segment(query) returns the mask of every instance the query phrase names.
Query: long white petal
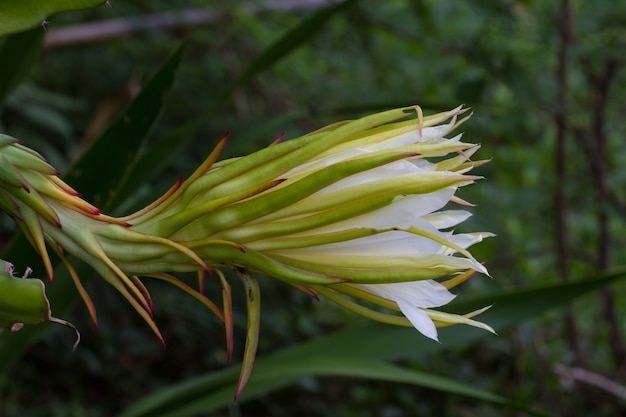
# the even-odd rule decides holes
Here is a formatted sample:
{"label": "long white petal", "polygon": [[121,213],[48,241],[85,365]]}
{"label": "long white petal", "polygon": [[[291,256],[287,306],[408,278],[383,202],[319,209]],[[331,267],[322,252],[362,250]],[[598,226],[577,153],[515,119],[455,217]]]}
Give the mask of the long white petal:
{"label": "long white petal", "polygon": [[404,301],[398,301],[397,303],[399,308],[406,317],[420,333],[438,342],[438,337],[437,330],[434,323],[424,311]]}
{"label": "long white petal", "polygon": [[469,212],[464,210],[447,210],[428,214],[422,217],[425,220],[432,224],[435,228],[440,229],[446,229],[458,225],[473,215]]}
{"label": "long white petal", "polygon": [[358,286],[379,296],[392,301],[396,302],[401,311],[413,325],[416,329],[426,336],[434,340],[438,340],[436,327],[431,319],[428,315],[422,308],[437,307],[447,304],[455,298],[455,295],[449,292],[444,286],[437,282],[432,280],[418,281],[401,283],[358,285]]}
{"label": "long white petal", "polygon": [[413,195],[396,198],[391,204],[367,214],[359,216],[318,229],[314,233],[320,233],[361,227],[374,228],[379,228],[396,227],[400,228],[419,227],[428,229],[430,231],[437,232],[437,229],[428,222],[421,219],[421,217],[444,206],[454,194],[455,189],[450,187],[427,194]]}
{"label": "long white petal", "polygon": [[433,280],[423,280],[419,281],[382,284],[353,284],[384,298],[396,302],[403,300],[417,307],[429,308],[442,306],[453,300],[456,296],[450,292],[447,288],[438,282]]}

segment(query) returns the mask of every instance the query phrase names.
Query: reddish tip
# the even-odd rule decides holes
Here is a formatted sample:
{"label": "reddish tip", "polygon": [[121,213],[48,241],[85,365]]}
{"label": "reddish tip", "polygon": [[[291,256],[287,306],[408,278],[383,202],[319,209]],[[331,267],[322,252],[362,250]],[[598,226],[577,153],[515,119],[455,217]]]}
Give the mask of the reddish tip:
{"label": "reddish tip", "polygon": [[[206,271],[199,271],[198,274],[198,292],[203,295],[204,295],[205,283],[205,276],[204,272]],[[208,270],[209,274],[211,274],[211,272],[212,271]]]}
{"label": "reddish tip", "polygon": [[302,289],[319,303],[320,299],[318,295],[314,290],[307,286],[306,285],[302,285]]}
{"label": "reddish tip", "polygon": [[270,145],[271,146],[278,144],[282,142],[286,135],[286,134],[284,131],[278,138],[273,141]]}
{"label": "reddish tip", "polygon": [[149,316],[152,321],[154,321],[154,317],[153,310],[152,302],[151,300],[147,300],[147,304],[149,304],[144,308],[146,312]]}

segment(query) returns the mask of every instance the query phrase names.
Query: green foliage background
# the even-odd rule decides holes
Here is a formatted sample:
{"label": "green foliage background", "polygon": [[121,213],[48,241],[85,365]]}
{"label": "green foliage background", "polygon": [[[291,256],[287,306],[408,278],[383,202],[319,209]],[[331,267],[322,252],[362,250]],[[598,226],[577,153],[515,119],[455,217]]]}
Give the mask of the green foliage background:
{"label": "green foliage background", "polygon": [[[623,150],[626,133],[626,76],[622,51],[626,49],[626,5],[622,2],[545,1],[351,0],[329,6],[317,1],[312,8],[285,9],[271,4],[252,11],[246,2],[171,2],[151,1],[122,2],[49,17],[45,32],[36,16],[17,31],[0,19],[0,41],[0,129],[42,153],[85,197],[113,214],[125,214],[158,196],[182,174],[189,175],[226,131],[233,132],[223,156],[242,155],[267,145],[284,132],[290,138],[335,121],[393,107],[420,103],[428,113],[466,104],[474,109],[472,121],[463,125],[467,139],[483,144],[480,157],[494,159],[479,171],[487,180],[462,190],[462,197],[478,205],[463,230],[490,230],[498,235],[473,249],[477,258],[485,261],[493,278],[475,278],[461,289],[456,309],[495,303],[481,319],[497,328],[498,337],[458,326],[443,330],[441,345],[424,339],[410,329],[391,328],[367,322],[325,301],[318,302],[270,279],[262,279],[263,306],[260,354],[250,384],[237,404],[231,402],[239,367],[227,365],[221,324],[201,307],[170,288],[151,282],[156,319],[169,345],[165,350],[119,296],[96,279],[89,284],[101,322],[96,333],[61,267],[48,291],[54,313],[78,325],[84,339],[76,352],[70,352],[71,336],[65,329],[40,327],[0,335],[0,416],[216,415],[221,416],[501,416],[544,412],[559,415],[619,416],[625,411],[624,284],[621,280],[626,262],[626,154]],[[144,28],[115,38],[56,46],[52,42],[58,31],[82,23],[101,23],[119,18]],[[44,269],[8,217],[0,216],[0,253],[21,271],[30,265],[40,277]],[[200,7],[217,16],[201,26],[180,25],[173,29],[145,27],[156,12],[181,17],[182,11]],[[243,294],[235,294],[237,345],[241,353],[245,331]],[[0,2],[0,17],[20,15],[8,2]],[[142,116],[132,128],[119,127],[128,114]],[[68,5],[44,13],[81,8],[79,0]],[[93,169],[91,176],[73,176],[80,167]],[[585,377],[573,380],[571,370],[586,370]],[[86,281],[92,272],[85,266],[78,271]],[[604,378],[596,385],[590,375]]]}

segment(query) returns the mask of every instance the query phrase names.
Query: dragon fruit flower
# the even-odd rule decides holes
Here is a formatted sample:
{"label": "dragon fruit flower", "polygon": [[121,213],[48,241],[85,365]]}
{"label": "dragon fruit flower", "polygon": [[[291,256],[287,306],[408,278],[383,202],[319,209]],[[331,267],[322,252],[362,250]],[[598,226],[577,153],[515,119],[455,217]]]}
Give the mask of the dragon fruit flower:
{"label": "dragon fruit flower", "polygon": [[[469,271],[488,272],[466,249],[490,233],[455,233],[447,231],[471,216],[466,210],[439,210],[449,202],[468,204],[454,195],[457,189],[480,178],[466,174],[470,169],[484,162],[469,159],[480,146],[461,142],[461,135],[445,138],[466,119],[457,118],[466,111],[461,108],[427,117],[423,116],[419,107],[394,110],[330,126],[300,138],[276,144],[246,157],[214,163],[225,138],[213,154],[187,181],[168,193],[157,205],[122,219],[143,233],[164,237],[191,249],[212,267],[227,265],[267,274],[311,292],[333,293],[333,299],[340,301],[339,295],[369,294],[368,299],[382,305],[392,304],[406,315],[416,329],[436,340],[435,326],[458,322],[489,328],[464,316],[445,315],[427,309],[447,304],[453,297],[446,287],[434,280]],[[179,252],[177,262],[198,266]]]}
{"label": "dragon fruit flower", "polygon": [[[259,300],[258,287],[252,273],[257,272],[277,278],[316,296],[320,294],[354,311],[380,321],[411,326],[432,339],[437,339],[436,328],[461,323],[493,331],[490,326],[470,319],[485,309],[462,315],[449,314],[431,309],[447,304],[455,297],[449,290],[477,272],[488,273],[483,265],[473,258],[467,248],[492,234],[486,233],[454,233],[450,230],[468,218],[471,213],[457,208],[442,210],[449,202],[470,205],[454,195],[459,187],[470,184],[480,178],[467,174],[472,168],[485,162],[469,160],[480,146],[461,142],[461,135],[446,137],[467,118],[458,119],[465,111],[461,107],[424,118],[419,107],[393,110],[323,128],[300,138],[278,143],[245,157],[215,162],[226,140],[226,136],[206,161],[187,181],[176,185],[154,205],[122,219],[135,230],[150,235],[164,237],[193,250],[213,269],[230,264],[240,275],[249,293],[249,331],[247,352],[254,351],[258,334]],[[198,268],[190,258],[181,253],[173,253],[178,265],[187,263],[190,269]],[[383,314],[378,307],[399,311],[403,316]],[[245,382],[247,365],[245,361],[240,388]],[[354,299],[373,304],[373,308],[368,308]]]}
{"label": "dragon fruit flower", "polygon": [[[64,259],[65,250],[87,262],[131,302],[158,334],[150,315],[151,301],[138,276],[149,276],[168,280],[201,300],[226,323],[228,351],[232,349],[232,315],[229,284],[220,269],[233,268],[246,288],[249,318],[248,335],[237,396],[249,377],[259,335],[260,291],[254,272],[274,277],[317,297],[318,293],[356,312],[383,322],[411,326],[432,339],[438,338],[436,328],[461,322],[493,331],[489,326],[471,319],[482,310],[464,315],[449,314],[432,309],[446,304],[455,297],[449,290],[477,272],[488,273],[466,248],[491,235],[487,233],[455,233],[452,229],[471,216],[468,211],[446,205],[470,205],[455,195],[457,189],[481,178],[467,173],[484,162],[469,159],[480,146],[461,141],[461,134],[449,137],[454,129],[466,120],[462,107],[426,117],[418,106],[387,111],[355,120],[337,123],[293,140],[279,141],[251,155],[216,162],[227,138],[223,138],[206,160],[186,181],[179,180],[163,197],[138,212],[121,218],[108,217],[79,197],[40,156],[7,137],[0,137],[0,206],[16,219],[44,260],[51,278],[52,271],[44,240]],[[209,300],[167,273],[193,271],[216,271],[224,296],[223,311]],[[75,282],[95,318],[92,305],[74,272]],[[401,313],[385,313],[379,307]]]}

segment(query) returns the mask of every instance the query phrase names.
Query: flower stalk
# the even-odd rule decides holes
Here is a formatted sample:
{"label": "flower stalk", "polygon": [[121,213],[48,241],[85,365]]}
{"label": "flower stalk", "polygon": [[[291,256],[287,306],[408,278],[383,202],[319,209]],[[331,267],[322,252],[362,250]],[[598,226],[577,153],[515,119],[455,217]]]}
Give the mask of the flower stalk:
{"label": "flower stalk", "polygon": [[[477,272],[488,273],[466,248],[491,235],[487,233],[454,233],[453,228],[468,218],[470,213],[460,208],[445,208],[448,204],[471,205],[454,195],[458,189],[481,178],[467,173],[484,162],[470,160],[480,146],[461,141],[461,135],[447,137],[466,120],[463,107],[425,117],[418,106],[392,110],[332,125],[293,140],[281,141],[250,155],[217,162],[229,135],[224,137],[205,161],[187,180],[179,180],[158,200],[138,212],[118,218],[108,216],[80,198],[79,194],[58,178],[58,173],[38,154],[8,136],[0,135],[0,207],[14,217],[42,258],[51,281],[53,271],[45,243],[58,254],[69,269],[95,323],[96,317],[94,306],[64,253],[68,252],[88,263],[127,299],[160,338],[160,334],[152,319],[152,301],[139,276],[166,280],[200,300],[226,324],[229,358],[232,351],[232,310],[230,287],[220,268],[234,269],[246,289],[248,309],[248,338],[237,396],[249,378],[259,336],[260,290],[253,273],[270,275],[317,297],[318,293],[356,312],[387,323],[412,326],[431,339],[437,339],[436,328],[461,323],[493,331],[489,326],[471,319],[482,310],[461,316],[434,310],[455,298],[450,290]],[[222,309],[202,294],[203,279],[197,291],[169,273],[197,271],[200,277],[213,271],[218,275],[223,295]]]}

